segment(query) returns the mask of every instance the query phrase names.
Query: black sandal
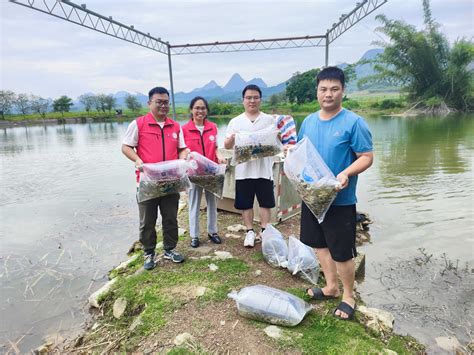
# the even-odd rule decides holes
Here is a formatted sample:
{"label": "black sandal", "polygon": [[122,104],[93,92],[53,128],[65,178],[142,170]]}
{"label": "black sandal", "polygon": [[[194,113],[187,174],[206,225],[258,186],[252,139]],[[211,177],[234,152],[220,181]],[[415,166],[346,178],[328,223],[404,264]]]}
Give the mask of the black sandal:
{"label": "black sandal", "polygon": [[[355,310],[356,306],[352,307],[347,303],[345,302],[341,302],[334,311],[333,314],[336,318],[338,318],[342,320],[350,320],[354,318]],[[339,315],[336,315],[336,311],[338,310],[347,314],[348,316],[347,318],[343,318]]]}
{"label": "black sandal", "polygon": [[[306,291],[307,295],[311,297],[311,300],[325,300],[334,299],[338,298],[336,296],[326,295],[323,292],[321,288],[307,288]],[[314,295],[310,295],[308,292],[310,290],[311,290],[313,294]]]}

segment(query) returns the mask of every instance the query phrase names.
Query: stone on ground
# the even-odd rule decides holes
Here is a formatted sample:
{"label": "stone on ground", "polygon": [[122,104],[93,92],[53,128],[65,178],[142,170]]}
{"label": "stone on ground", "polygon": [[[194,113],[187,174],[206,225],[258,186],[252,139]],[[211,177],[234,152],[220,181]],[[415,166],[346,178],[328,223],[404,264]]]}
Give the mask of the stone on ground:
{"label": "stone on ground", "polygon": [[393,315],[389,312],[381,310],[374,308],[370,308],[363,306],[358,306],[357,308],[359,312],[366,316],[367,320],[366,325],[370,328],[374,330],[378,333],[385,333],[393,331],[393,325],[394,319]]}
{"label": "stone on ground", "polygon": [[255,276],[260,276],[262,273],[262,271],[260,270],[256,270],[255,272]]}
{"label": "stone on ground", "polygon": [[224,251],[216,251],[214,252],[215,256],[214,259],[218,260],[222,260],[229,259],[233,258],[232,254],[230,252]]}
{"label": "stone on ground", "polygon": [[113,316],[117,319],[121,318],[124,313],[126,309],[127,304],[127,300],[124,298],[121,297],[115,300],[113,307]]}
{"label": "stone on ground", "polygon": [[117,280],[117,278],[114,278],[108,282],[99,289],[92,294],[91,294],[89,298],[89,302],[90,306],[97,308],[98,308],[100,304],[99,300],[102,296],[107,294],[110,290],[113,285]]}
{"label": "stone on ground", "polygon": [[231,233],[226,233],[225,236],[227,238],[240,239],[241,237],[240,235]]}
{"label": "stone on ground", "polygon": [[198,286],[194,291],[194,292],[195,297],[200,297],[204,295],[207,289],[207,288],[202,286]]}
{"label": "stone on ground", "polygon": [[134,331],[137,327],[143,324],[142,318],[141,315],[138,315],[133,321],[129,328],[130,331]]}
{"label": "stone on ground", "polygon": [[208,266],[211,271],[215,271],[214,272],[218,270],[219,268],[218,266],[212,263],[213,264],[209,264]]}
{"label": "stone on ground", "polygon": [[282,329],[277,326],[272,325],[265,328],[264,331],[268,336],[272,338],[277,339],[281,338],[283,334]]}
{"label": "stone on ground", "polygon": [[449,337],[436,337],[435,340],[437,345],[441,348],[448,351],[454,351],[459,348],[461,347],[461,345],[457,339],[456,337],[452,337],[448,336]]}
{"label": "stone on ground", "polygon": [[182,333],[177,336],[176,337],[173,342],[176,346],[178,346],[182,345],[187,342],[190,342],[194,340],[194,338],[191,334],[184,332],[186,333]]}
{"label": "stone on ground", "polygon": [[233,224],[235,225],[228,226],[227,229],[228,231],[233,232],[246,231],[246,227],[244,225],[240,224]]}

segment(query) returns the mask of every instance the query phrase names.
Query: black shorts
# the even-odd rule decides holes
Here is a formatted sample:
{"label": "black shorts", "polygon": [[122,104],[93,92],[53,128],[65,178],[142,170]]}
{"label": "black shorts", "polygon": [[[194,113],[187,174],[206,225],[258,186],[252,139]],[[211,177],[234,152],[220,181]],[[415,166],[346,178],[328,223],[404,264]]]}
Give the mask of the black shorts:
{"label": "black shorts", "polygon": [[274,186],[272,180],[260,178],[261,179],[250,179],[236,180],[235,191],[235,198],[234,207],[239,210],[246,210],[254,208],[253,207],[255,195],[260,207],[267,208],[271,208],[275,207]]}
{"label": "black shorts", "polygon": [[320,225],[317,219],[305,204],[302,202],[301,213],[300,236],[301,242],[313,248],[328,248],[333,260],[339,262],[344,262],[353,258],[357,255],[356,246],[356,205],[340,206],[331,206],[325,216],[324,220]]}

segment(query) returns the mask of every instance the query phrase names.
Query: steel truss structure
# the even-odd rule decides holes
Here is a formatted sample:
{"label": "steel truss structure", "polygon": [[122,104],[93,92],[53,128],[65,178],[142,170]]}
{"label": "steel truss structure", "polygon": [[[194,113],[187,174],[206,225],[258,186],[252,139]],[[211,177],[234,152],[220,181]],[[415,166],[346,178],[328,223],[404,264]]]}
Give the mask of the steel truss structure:
{"label": "steel truss structure", "polygon": [[336,23],[322,35],[280,38],[258,39],[235,41],[220,41],[204,43],[181,44],[173,45],[168,42],[138,30],[132,25],[126,25],[115,20],[110,16],[108,17],[87,9],[85,4],[78,5],[68,0],[10,0],[10,2],[44,13],[93,30],[152,50],[168,56],[168,63],[173,114],[176,119],[173,77],[171,59],[172,55],[182,55],[267,50],[315,47],[325,47],[325,65],[328,66],[329,56],[329,45],[356,24],[388,1],[389,0],[364,0],[356,4],[355,8],[348,14],[341,15]]}

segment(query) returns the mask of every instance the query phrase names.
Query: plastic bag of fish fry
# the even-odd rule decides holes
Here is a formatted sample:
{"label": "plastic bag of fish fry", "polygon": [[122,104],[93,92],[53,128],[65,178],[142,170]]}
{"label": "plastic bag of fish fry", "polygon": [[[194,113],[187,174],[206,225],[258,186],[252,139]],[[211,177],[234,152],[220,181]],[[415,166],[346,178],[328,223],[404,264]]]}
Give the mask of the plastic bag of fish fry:
{"label": "plastic bag of fish fry", "polygon": [[188,171],[188,175],[191,182],[214,194],[217,198],[222,198],[224,186],[225,175],[226,169],[226,165],[216,163],[202,155],[196,152],[191,152],[188,157],[190,164]]}
{"label": "plastic bag of fish fry", "polygon": [[262,285],[255,285],[241,289],[239,292],[233,291],[227,295],[236,301],[238,311],[241,316],[277,325],[288,326],[295,326],[301,322],[305,316],[313,307],[302,299],[287,292],[277,289]]}
{"label": "plastic bag of fish fry", "polygon": [[277,128],[270,126],[267,128],[253,132],[246,132],[244,131],[236,133],[232,160],[231,161],[231,165],[236,165],[245,162],[265,157],[270,157],[279,154],[283,152],[283,146],[278,135],[279,131]]}
{"label": "plastic bag of fish fry", "polygon": [[313,248],[309,247],[293,236],[289,236],[288,264],[287,269],[294,275],[296,275],[305,280],[317,286],[320,270],[319,263]]}
{"label": "plastic bag of fish fry", "polygon": [[288,246],[286,241],[283,237],[281,233],[274,227],[272,225],[268,224],[264,231],[262,233],[262,251],[264,259],[271,265],[276,267],[280,267],[287,268],[288,250]]}
{"label": "plastic bag of fish fry", "polygon": [[323,222],[326,213],[332,203],[336,197],[337,193],[336,189],[341,185],[319,154],[314,146],[308,138],[304,137],[303,139],[290,149],[284,163],[284,172],[296,190],[298,194],[317,219],[319,223]]}
{"label": "plastic bag of fish fry", "polygon": [[181,159],[173,160],[156,163],[147,163],[143,164],[143,169],[140,173],[139,185],[137,195],[137,201],[140,203],[148,200],[183,191],[187,191],[191,186],[187,173],[189,163]]}

